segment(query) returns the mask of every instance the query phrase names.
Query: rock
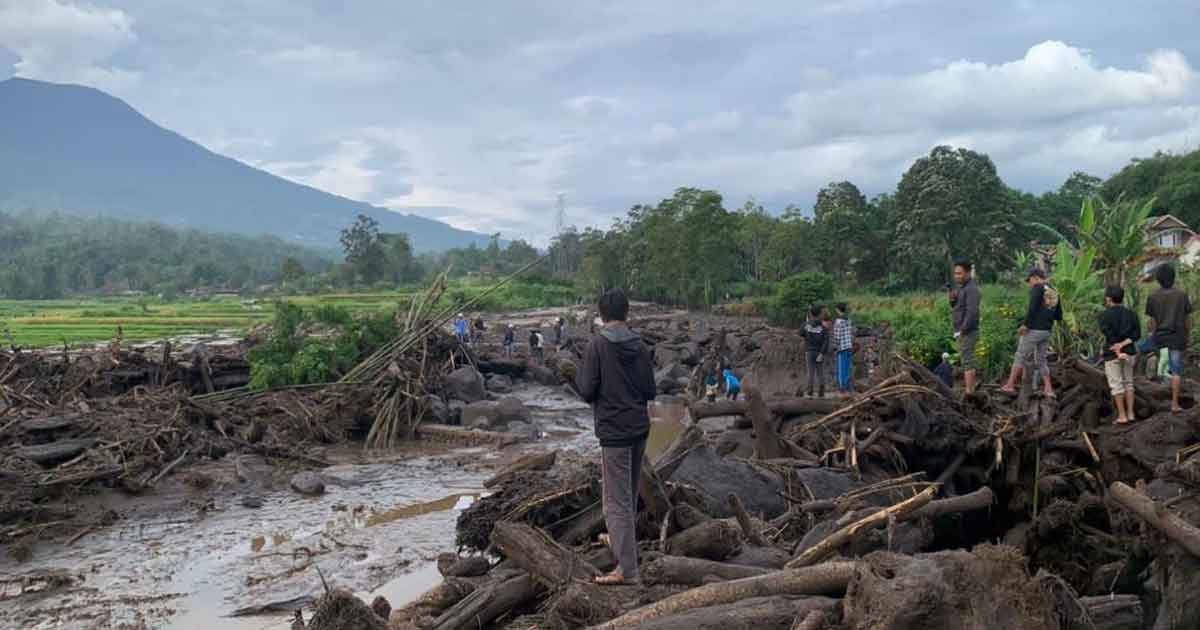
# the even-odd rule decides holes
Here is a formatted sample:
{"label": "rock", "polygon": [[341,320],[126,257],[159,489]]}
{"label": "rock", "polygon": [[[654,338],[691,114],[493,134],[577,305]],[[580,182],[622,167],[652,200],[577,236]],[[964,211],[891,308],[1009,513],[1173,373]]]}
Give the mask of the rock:
{"label": "rock", "polygon": [[477,555],[462,557],[453,553],[444,553],[438,555],[437,564],[439,572],[443,577],[479,577],[487,574],[491,568],[490,564],[486,557]]}
{"label": "rock", "polygon": [[439,424],[449,424],[451,420],[451,414],[449,406],[439,397],[434,395],[426,395],[424,398],[424,407],[427,413],[424,421]]}
{"label": "rock", "polygon": [[454,425],[463,425],[462,414],[463,410],[467,407],[467,403],[460,400],[450,400],[447,405],[449,414],[449,424]]}
{"label": "rock", "polygon": [[263,498],[256,496],[248,495],[241,498],[241,506],[252,509],[258,509],[263,507],[264,503]]}
{"label": "rock", "polygon": [[681,365],[677,363],[669,367],[659,370],[655,375],[656,386],[659,394],[674,394],[684,390],[691,374]]}
{"label": "rock", "polygon": [[522,436],[528,439],[535,440],[539,437],[539,431],[533,423],[519,421],[516,421],[505,424],[504,430],[509,433]]}
{"label": "rock", "polygon": [[372,608],[349,592],[338,589],[323,596],[317,601],[315,610],[308,626],[309,630],[387,630],[387,621],[379,617]]}
{"label": "rock", "polygon": [[263,456],[255,454],[241,454],[235,460],[235,471],[238,481],[258,487],[268,487],[271,483],[274,468],[267,462]]}
{"label": "rock", "polygon": [[490,401],[479,401],[470,403],[463,408],[461,422],[464,427],[489,430],[499,423],[500,412],[498,402]]}
{"label": "rock", "polygon": [[528,371],[529,377],[536,383],[546,386],[556,386],[560,384],[560,380],[556,372],[545,366],[535,366]]}
{"label": "rock", "polygon": [[680,353],[678,349],[661,345],[657,345],[654,350],[654,357],[656,366],[661,369],[669,367],[680,362]]}
{"label": "rock", "polygon": [[472,367],[464,366],[452,372],[445,377],[444,387],[447,398],[456,399],[471,403],[486,399],[485,383],[481,374]]}
{"label": "rock", "polygon": [[532,418],[532,414],[522,401],[514,397],[506,397],[497,402],[498,421],[502,423],[517,422],[530,422]]}
{"label": "rock", "polygon": [[693,341],[684,345],[680,353],[680,362],[687,366],[692,367],[698,364],[703,356],[699,344]]}
{"label": "rock", "polygon": [[325,493],[325,484],[321,476],[313,472],[305,471],[292,476],[290,483],[290,487],[298,493],[308,496],[318,496]]}
{"label": "rock", "polygon": [[502,374],[493,374],[487,378],[486,385],[487,391],[496,393],[505,394],[512,391],[513,384],[511,378]]}
{"label": "rock", "polygon": [[380,618],[386,620],[390,618],[392,608],[388,600],[381,595],[376,596],[371,605],[372,611]]}

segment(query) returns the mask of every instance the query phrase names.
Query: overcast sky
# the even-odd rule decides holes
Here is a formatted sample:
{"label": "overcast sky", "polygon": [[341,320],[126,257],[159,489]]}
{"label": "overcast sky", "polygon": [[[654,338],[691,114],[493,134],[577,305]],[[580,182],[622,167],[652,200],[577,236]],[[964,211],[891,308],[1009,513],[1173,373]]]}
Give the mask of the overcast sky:
{"label": "overcast sky", "polygon": [[833,180],[852,180],[869,195],[890,191],[913,160],[941,142],[988,152],[1008,184],[1037,193],[1057,186],[1075,169],[1106,177],[1134,156],[1200,147],[1200,4],[1198,0],[1118,2],[856,0],[600,1],[357,0],[349,3],[303,0],[0,0],[0,79],[11,75],[94,86],[123,98],[157,122],[218,151],[286,177],[362,201],[443,219],[454,225],[544,243],[554,230],[555,196],[566,194],[569,224],[606,226],[633,203],[659,201],[681,185],[719,189],[732,209],[752,196],[776,213],[789,203],[811,209],[818,188]]}

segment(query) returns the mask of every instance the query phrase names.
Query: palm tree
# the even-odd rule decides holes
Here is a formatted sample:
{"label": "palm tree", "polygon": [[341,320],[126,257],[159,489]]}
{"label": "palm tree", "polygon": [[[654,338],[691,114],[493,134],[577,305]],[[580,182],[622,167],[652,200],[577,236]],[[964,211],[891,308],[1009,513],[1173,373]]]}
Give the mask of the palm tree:
{"label": "palm tree", "polygon": [[1085,200],[1081,209],[1079,232],[1081,245],[1093,247],[1096,253],[1096,265],[1105,272],[1105,282],[1130,289],[1129,284],[1138,280],[1130,276],[1130,271],[1149,246],[1149,237],[1146,230],[1146,223],[1152,212],[1155,199],[1151,198],[1143,202],[1129,201],[1119,198],[1110,205],[1097,196]]}

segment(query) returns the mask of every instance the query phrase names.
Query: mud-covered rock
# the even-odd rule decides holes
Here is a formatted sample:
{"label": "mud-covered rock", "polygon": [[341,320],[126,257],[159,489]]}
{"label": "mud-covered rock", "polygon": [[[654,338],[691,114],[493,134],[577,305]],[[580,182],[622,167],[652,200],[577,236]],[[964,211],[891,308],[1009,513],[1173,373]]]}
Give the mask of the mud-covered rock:
{"label": "mud-covered rock", "polygon": [[494,428],[499,424],[500,412],[498,402],[485,400],[470,403],[462,409],[462,425],[467,428],[490,430]]}
{"label": "mud-covered rock", "polygon": [[463,424],[462,417],[463,410],[467,407],[468,403],[460,400],[450,400],[447,404],[448,414],[449,412],[448,424],[455,425],[459,425]]}
{"label": "mud-covered rock", "polygon": [[308,630],[387,630],[387,622],[376,614],[374,610],[364,602],[349,592],[339,589],[325,595],[318,600],[313,616],[307,626]]}
{"label": "mud-covered rock", "polygon": [[532,413],[520,399],[513,397],[505,397],[498,401],[497,405],[498,419],[499,423],[522,422],[530,422],[532,418]]}
{"label": "mud-covered rock", "polygon": [[528,371],[529,378],[538,384],[551,387],[559,385],[561,380],[556,372],[548,367],[539,365],[532,368]]}
{"label": "mud-covered rock", "polygon": [[433,395],[428,395],[424,397],[424,406],[426,413],[425,421],[440,424],[449,424],[451,420],[451,413],[448,405],[440,397]]}
{"label": "mud-covered rock", "polygon": [[307,496],[318,496],[324,494],[325,490],[325,483],[321,476],[316,473],[309,471],[303,471],[292,476],[289,485],[294,491]]}
{"label": "mud-covered rock", "polygon": [[493,374],[487,378],[486,384],[486,388],[488,392],[500,394],[506,394],[511,392],[513,387],[512,379],[506,375],[500,374]]}
{"label": "mud-covered rock", "polygon": [[486,393],[484,380],[481,374],[472,367],[464,366],[448,374],[444,380],[444,389],[448,398],[461,400],[468,403],[472,403],[486,399]]}

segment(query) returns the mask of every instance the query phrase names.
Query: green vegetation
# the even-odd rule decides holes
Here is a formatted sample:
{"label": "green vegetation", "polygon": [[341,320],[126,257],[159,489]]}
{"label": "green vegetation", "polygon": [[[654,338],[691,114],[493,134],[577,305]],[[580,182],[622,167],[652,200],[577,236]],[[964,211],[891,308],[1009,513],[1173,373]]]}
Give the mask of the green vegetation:
{"label": "green vegetation", "polygon": [[799,326],[806,320],[809,309],[814,305],[830,306],[834,296],[834,281],[830,275],[820,272],[807,272],[790,277],[780,283],[775,296],[767,302],[767,314],[772,323],[794,326]]}
{"label": "green vegetation", "polygon": [[[396,333],[394,310],[354,315],[344,307],[329,305],[317,305],[307,308],[285,302],[279,302],[275,304],[272,330],[266,341],[251,350],[248,357],[251,363],[251,388],[260,389],[290,385],[330,382],[339,378],[372,352],[393,338]],[[322,334],[307,334],[315,330]]]}

